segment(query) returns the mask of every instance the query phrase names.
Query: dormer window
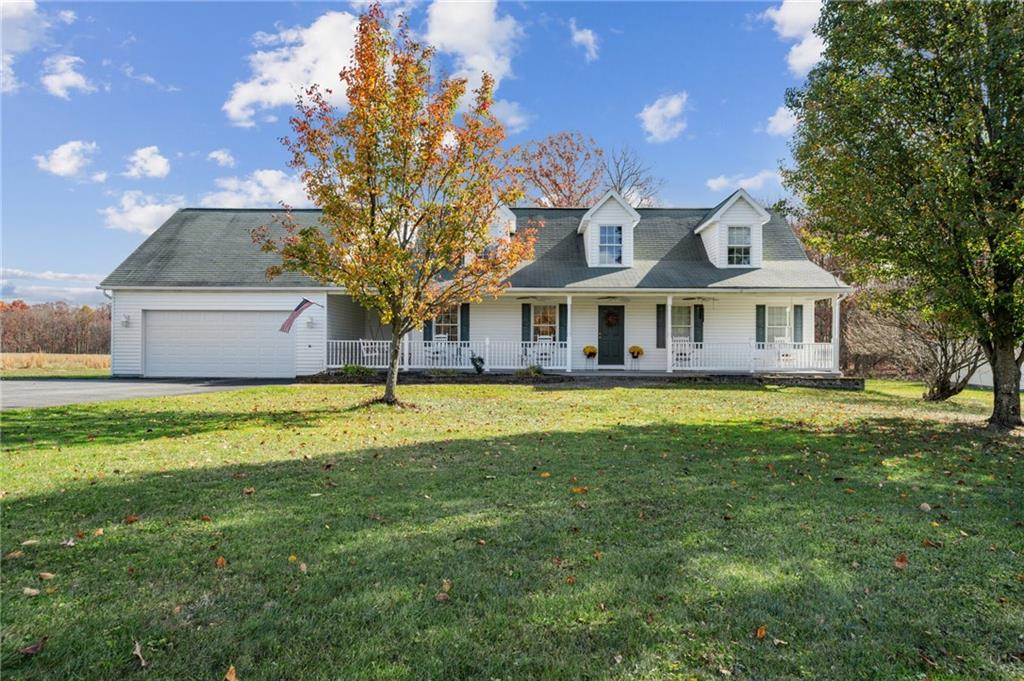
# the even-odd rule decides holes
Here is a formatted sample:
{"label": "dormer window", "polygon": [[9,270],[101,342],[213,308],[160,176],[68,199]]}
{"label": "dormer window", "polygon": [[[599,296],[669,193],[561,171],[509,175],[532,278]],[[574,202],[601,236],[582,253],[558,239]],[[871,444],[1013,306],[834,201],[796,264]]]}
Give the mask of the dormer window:
{"label": "dormer window", "polygon": [[621,265],[623,262],[623,231],[621,225],[601,225],[599,237],[599,264],[604,265]]}
{"label": "dormer window", "polygon": [[751,265],[751,248],[752,242],[750,226],[734,226],[728,226],[727,264],[731,266],[747,266]]}

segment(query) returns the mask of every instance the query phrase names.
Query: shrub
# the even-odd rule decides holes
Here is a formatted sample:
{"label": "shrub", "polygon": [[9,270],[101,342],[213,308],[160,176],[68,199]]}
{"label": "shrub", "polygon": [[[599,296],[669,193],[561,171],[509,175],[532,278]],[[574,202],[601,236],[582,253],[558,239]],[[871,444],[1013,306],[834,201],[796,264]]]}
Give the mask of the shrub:
{"label": "shrub", "polygon": [[537,365],[531,365],[524,368],[517,369],[514,374],[516,377],[527,378],[538,377],[543,375],[543,368]]}
{"label": "shrub", "polygon": [[368,380],[374,377],[376,374],[376,370],[360,365],[347,364],[341,369],[339,373],[344,376],[355,379]]}

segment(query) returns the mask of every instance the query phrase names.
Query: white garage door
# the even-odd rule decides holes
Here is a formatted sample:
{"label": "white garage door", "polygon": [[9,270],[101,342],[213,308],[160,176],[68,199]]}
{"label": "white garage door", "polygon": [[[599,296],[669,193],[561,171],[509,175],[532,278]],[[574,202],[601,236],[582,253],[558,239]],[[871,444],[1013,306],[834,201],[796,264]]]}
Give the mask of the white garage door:
{"label": "white garage door", "polygon": [[281,333],[279,328],[288,315],[287,311],[144,311],[144,347],[145,376],[152,377],[295,377],[294,328],[291,334]]}

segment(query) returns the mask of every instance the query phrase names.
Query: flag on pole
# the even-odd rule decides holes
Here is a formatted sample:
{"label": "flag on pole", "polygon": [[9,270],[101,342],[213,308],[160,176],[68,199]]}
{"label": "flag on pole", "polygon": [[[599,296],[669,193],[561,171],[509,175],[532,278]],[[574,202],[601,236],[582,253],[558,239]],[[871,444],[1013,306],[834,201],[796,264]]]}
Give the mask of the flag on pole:
{"label": "flag on pole", "polygon": [[315,304],[313,301],[303,298],[299,304],[294,309],[282,325],[279,330],[285,333],[289,333],[294,322],[307,308]]}

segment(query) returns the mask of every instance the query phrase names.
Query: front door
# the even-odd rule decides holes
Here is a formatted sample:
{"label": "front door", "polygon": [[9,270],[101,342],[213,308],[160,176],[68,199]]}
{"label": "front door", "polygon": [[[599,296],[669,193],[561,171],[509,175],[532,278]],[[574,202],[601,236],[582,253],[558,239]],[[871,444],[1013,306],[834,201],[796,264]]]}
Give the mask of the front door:
{"label": "front door", "polygon": [[624,306],[602,306],[598,306],[598,365],[624,365]]}

